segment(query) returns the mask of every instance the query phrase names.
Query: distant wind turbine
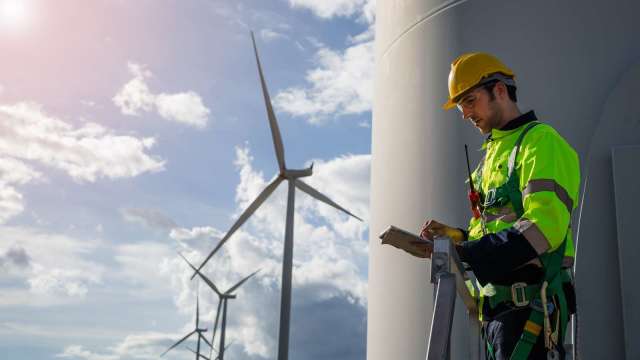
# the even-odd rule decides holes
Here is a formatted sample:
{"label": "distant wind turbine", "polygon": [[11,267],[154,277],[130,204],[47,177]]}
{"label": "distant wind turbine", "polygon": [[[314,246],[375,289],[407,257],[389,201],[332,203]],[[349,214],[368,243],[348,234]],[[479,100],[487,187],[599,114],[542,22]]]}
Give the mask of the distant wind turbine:
{"label": "distant wind turbine", "polygon": [[[283,265],[282,276],[282,284],[278,354],[278,360],[288,360],[291,296],[292,270],[295,190],[296,186],[300,190],[321,201],[361,221],[361,219],[339,205],[320,192],[300,180],[300,178],[312,175],[313,163],[309,168],[301,169],[288,169],[285,164],[284,148],[276,117],[270,99],[260,62],[253,32],[251,32],[251,36],[267,113],[279,169],[278,175],[258,196],[240,216],[230,229],[197,269],[202,269],[209,260],[231,236],[261,205],[273,192],[282,181],[288,180],[288,197],[286,218]],[[192,279],[196,276],[194,272]]]}
{"label": "distant wind turbine", "polygon": [[[231,341],[230,343],[226,345],[225,350],[226,351],[232,344],[233,346],[234,341]],[[210,360],[210,358],[200,354],[199,356],[202,358],[204,358],[206,360]],[[192,353],[197,354],[196,351],[190,348],[188,348]],[[219,355],[213,360],[218,360],[220,359],[220,355]],[[216,348],[212,347],[213,350],[216,350],[214,349]]]}
{"label": "distant wind turbine", "polygon": [[200,355],[200,340],[204,340],[211,348],[212,344],[201,334],[207,331],[207,329],[199,328],[199,297],[197,296],[196,316],[195,325],[195,330],[194,330],[185,336],[160,355],[161,357],[193,335],[197,333],[198,337],[197,343],[196,358],[195,360],[200,360],[198,359],[204,355]]}
{"label": "distant wind turbine", "polygon": [[195,350],[189,347],[187,347],[188,350],[196,355],[196,359],[201,358],[202,358],[206,360],[210,360],[210,358],[205,356],[205,355],[200,354]]}
{"label": "distant wind turbine", "polygon": [[[236,298],[236,295],[232,293],[250,278],[260,271],[258,270],[252,273],[244,278],[226,291],[225,292],[221,292],[214,283],[191,264],[180,252],[179,254],[187,263],[204,281],[218,296],[219,300],[211,343],[214,343],[221,307],[222,309],[221,338],[219,347],[220,351],[218,357],[220,360],[224,360],[224,353],[227,347],[225,347],[226,319],[227,317],[227,300]],[[210,355],[211,356],[213,349],[212,347]]]}

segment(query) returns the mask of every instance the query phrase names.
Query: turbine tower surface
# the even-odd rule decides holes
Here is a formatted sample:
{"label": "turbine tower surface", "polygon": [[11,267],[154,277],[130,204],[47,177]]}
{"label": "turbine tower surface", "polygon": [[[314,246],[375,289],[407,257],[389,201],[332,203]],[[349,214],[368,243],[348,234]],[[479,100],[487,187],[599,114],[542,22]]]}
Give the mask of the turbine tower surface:
{"label": "turbine tower surface", "polygon": [[[294,207],[295,199],[295,187],[314,198],[339,210],[361,221],[362,220],[314,188],[299,179],[312,175],[313,165],[304,169],[290,169],[285,166],[284,148],[276,117],[271,102],[264,77],[253,33],[251,33],[252,40],[261,86],[266,108],[277,160],[279,168],[279,173],[240,216],[216,246],[208,255],[197,270],[201,270],[209,260],[231,236],[260,206],[273,192],[282,181],[288,180],[288,191],[283,259],[282,286],[279,331],[278,360],[287,360],[289,348],[289,334],[291,297],[293,246]],[[194,272],[192,279],[196,276]]]}
{"label": "turbine tower surface", "polygon": [[[179,254],[187,263],[217,295],[219,299],[213,330],[212,340],[210,344],[214,344],[219,317],[221,313],[221,307],[222,309],[222,313],[221,336],[219,348],[220,350],[216,359],[224,360],[224,353],[230,344],[225,347],[226,322],[227,316],[227,300],[236,298],[234,291],[244,284],[247,280],[260,271],[258,270],[252,273],[244,278],[224,292],[221,292],[214,283],[191,264],[180,252]],[[210,357],[212,356],[213,346],[211,346]]]}
{"label": "turbine tower surface", "polygon": [[[479,149],[484,139],[454,111],[444,112],[441,107],[447,98],[447,79],[451,62],[462,53],[480,51],[494,54],[515,71],[520,110],[535,110],[540,120],[553,126],[577,151],[581,165],[581,204],[571,220],[576,246],[575,277],[578,306],[578,315],[566,340],[575,344],[574,359],[640,359],[640,290],[635,284],[640,274],[632,254],[638,254],[637,228],[632,227],[640,197],[636,184],[640,174],[640,115],[636,105],[640,87],[640,45],[638,41],[640,2],[629,0],[610,2],[587,0],[554,1],[376,0],[375,86],[372,131],[370,254],[369,261],[367,358],[371,360],[392,359],[421,360],[425,358],[433,306],[433,287],[429,282],[430,261],[411,257],[390,247],[382,247],[377,235],[391,224],[416,232],[428,217],[465,229],[471,216],[468,208],[464,144],[470,144],[470,149]],[[466,332],[465,310],[459,300],[456,305],[451,346],[451,359],[468,359],[469,336]],[[472,167],[481,159],[482,151],[470,151]]]}

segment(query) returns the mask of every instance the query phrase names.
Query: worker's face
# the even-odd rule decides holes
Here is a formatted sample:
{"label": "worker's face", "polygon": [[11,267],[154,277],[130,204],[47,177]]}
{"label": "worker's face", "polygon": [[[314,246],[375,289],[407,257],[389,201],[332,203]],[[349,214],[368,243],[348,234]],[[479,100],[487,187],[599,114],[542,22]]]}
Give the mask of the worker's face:
{"label": "worker's face", "polygon": [[489,134],[492,129],[499,127],[502,112],[495,98],[492,99],[489,92],[482,87],[479,87],[463,97],[457,104],[458,108],[462,113],[463,118],[468,120],[483,134]]}

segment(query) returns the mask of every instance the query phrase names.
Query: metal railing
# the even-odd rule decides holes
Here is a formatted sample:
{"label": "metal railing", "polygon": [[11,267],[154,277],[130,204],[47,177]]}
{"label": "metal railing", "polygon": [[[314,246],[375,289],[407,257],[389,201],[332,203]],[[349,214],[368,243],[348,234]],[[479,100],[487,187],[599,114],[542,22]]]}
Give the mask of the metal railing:
{"label": "metal railing", "polygon": [[462,300],[467,310],[468,326],[470,343],[468,360],[480,360],[484,358],[483,344],[481,340],[481,324],[478,317],[478,308],[475,300],[467,286],[467,279],[473,287],[474,294],[478,294],[478,289],[472,274],[467,272],[459,258],[451,239],[444,237],[434,238],[434,249],[431,261],[431,281],[436,289],[433,314],[427,349],[427,360],[444,359],[449,359],[449,347],[454,315],[456,295]]}

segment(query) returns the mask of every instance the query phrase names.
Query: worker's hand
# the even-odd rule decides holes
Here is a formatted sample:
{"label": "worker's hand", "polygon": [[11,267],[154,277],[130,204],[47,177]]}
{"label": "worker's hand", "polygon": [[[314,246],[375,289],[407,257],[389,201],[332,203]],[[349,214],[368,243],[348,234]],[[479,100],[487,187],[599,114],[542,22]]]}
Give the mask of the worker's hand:
{"label": "worker's hand", "polygon": [[464,239],[464,235],[460,229],[454,228],[447,225],[439,222],[435,220],[431,219],[426,221],[421,230],[420,235],[421,237],[426,239],[433,240],[434,236],[445,236],[451,238],[453,242],[457,245],[462,243]]}

